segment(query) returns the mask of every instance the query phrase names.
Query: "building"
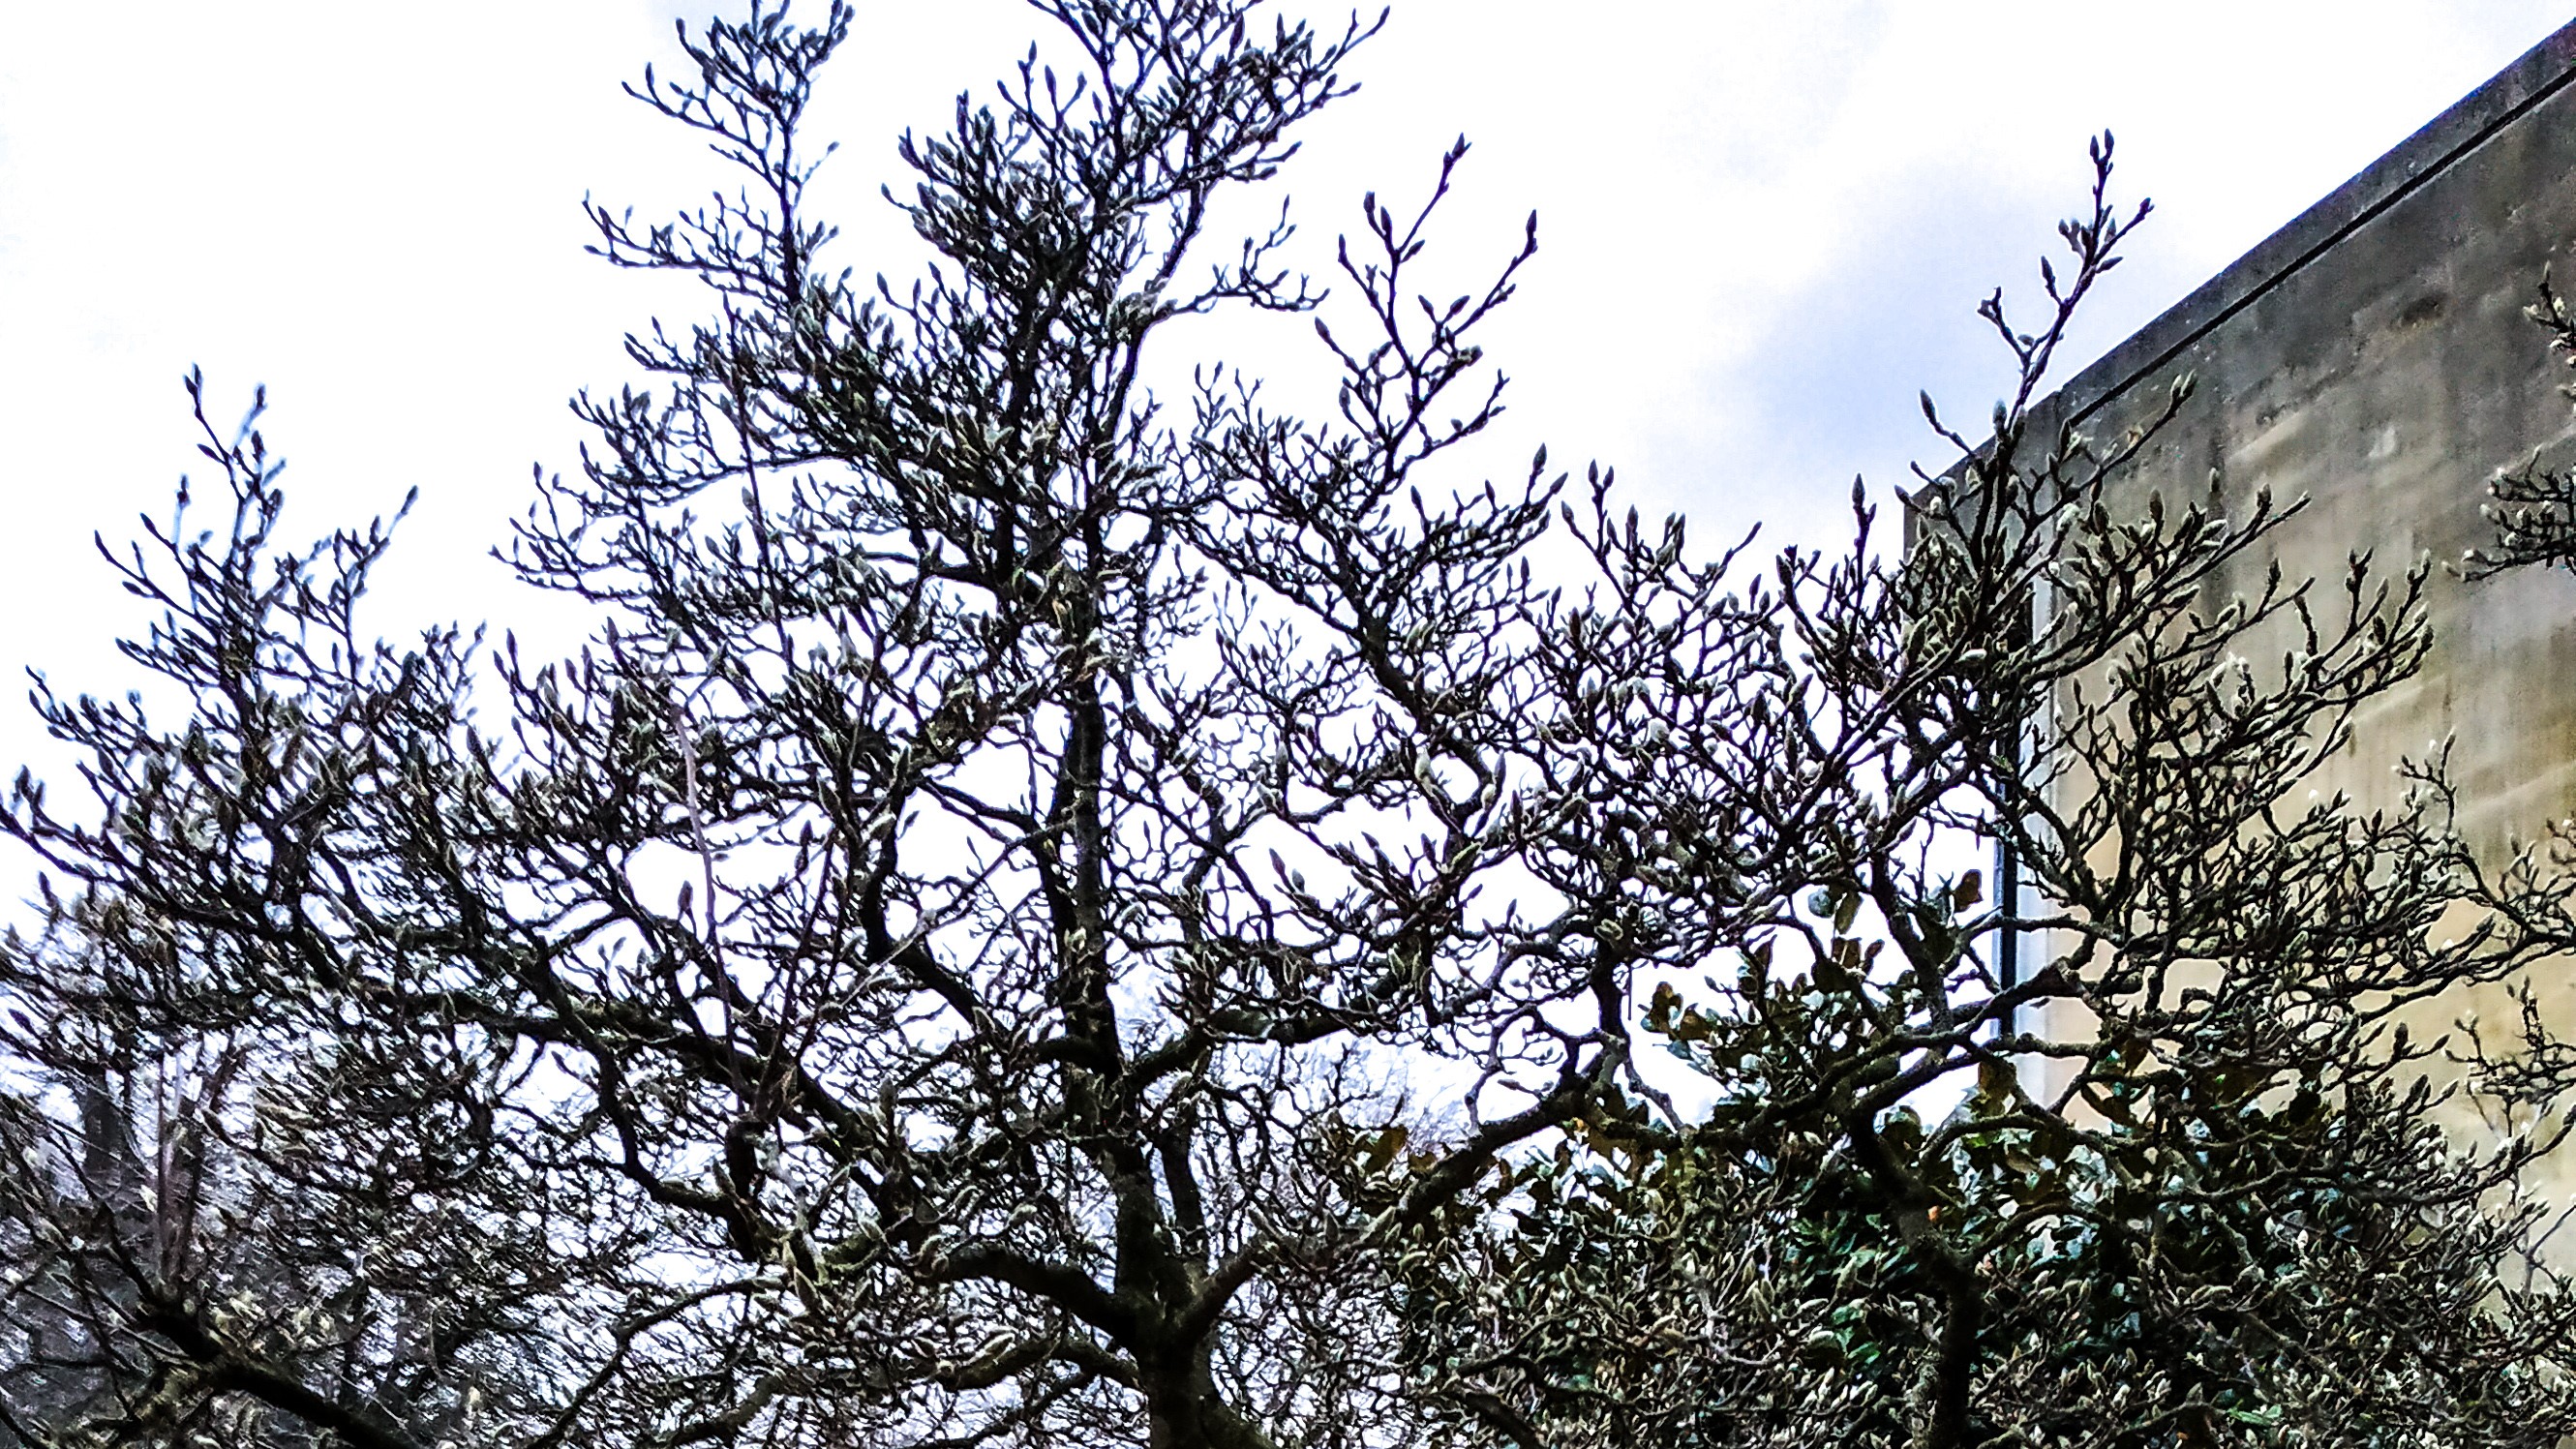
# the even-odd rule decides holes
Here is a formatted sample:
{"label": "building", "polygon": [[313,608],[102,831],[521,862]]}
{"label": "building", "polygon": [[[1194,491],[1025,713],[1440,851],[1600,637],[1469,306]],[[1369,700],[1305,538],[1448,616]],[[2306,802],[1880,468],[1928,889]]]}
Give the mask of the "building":
{"label": "building", "polygon": [[[2309,503],[2275,540],[2287,577],[2339,579],[2351,550],[2368,549],[2391,571],[2422,554],[2447,562],[2495,538],[2481,507],[2494,472],[2533,456],[2576,461],[2576,423],[2545,358],[2546,335],[2521,315],[2553,260],[2562,281],[2576,284],[2576,24],[2570,24],[2067,383],[2040,418],[2043,436],[2069,415],[2094,436],[2112,436],[2160,406],[2175,374],[2194,373],[2198,392],[2122,480],[2130,498],[2198,496],[2215,468],[2238,500],[2261,488]],[[2410,684],[2373,702],[2319,785],[2348,792],[2365,806],[2394,801],[2396,761],[2449,736],[2465,835],[2488,858],[2576,811],[2576,577],[2521,568],[2475,583],[2446,570],[2431,583],[2435,655]],[[2576,1030],[2576,973],[2540,986],[2561,1030]],[[2435,1003],[2425,1027],[2506,1005],[2500,996]],[[2221,588],[2258,592],[2265,558],[2243,560]],[[2081,1021],[2025,1023],[2062,1037],[2084,1030]],[[2576,1188],[2576,1163],[2553,1174]],[[2046,943],[2024,942],[2025,961]]]}

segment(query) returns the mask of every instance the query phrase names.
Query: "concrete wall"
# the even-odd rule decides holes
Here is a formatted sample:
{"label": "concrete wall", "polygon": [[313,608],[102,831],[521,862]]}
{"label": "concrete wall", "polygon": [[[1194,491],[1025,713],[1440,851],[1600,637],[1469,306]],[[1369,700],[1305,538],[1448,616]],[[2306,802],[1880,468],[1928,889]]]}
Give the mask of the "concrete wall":
{"label": "concrete wall", "polygon": [[[2382,570],[2399,571],[2421,551],[2450,562],[2493,537],[2479,510],[2488,477],[2539,448],[2576,458],[2576,433],[2541,331],[2519,315],[2550,260],[2567,291],[2576,286],[2576,28],[2570,25],[2077,377],[2055,400],[2096,437],[2111,437],[2157,404],[2175,373],[2195,373],[2199,391],[2123,484],[2133,504],[2155,488],[2174,501],[2198,496],[2215,467],[2239,501],[2267,485],[2277,498],[2308,497],[2307,511],[2276,537],[2286,575],[2339,581],[2350,549],[2372,549]],[[2454,772],[2465,793],[2464,830],[2484,854],[2576,811],[2576,577],[2522,569],[2474,585],[2443,573],[2431,585],[2436,652],[2420,677],[2374,704],[2323,784],[2370,804],[2394,797],[2393,762],[2455,735]],[[2576,971],[2544,985],[2564,1026],[2576,1026]],[[2264,560],[2252,559],[2221,587],[2257,592]],[[2465,1006],[2494,1011],[2493,1001],[2443,1003],[2426,1025],[2447,1025]],[[2072,1036],[2083,1024],[2063,1018],[2043,1027]]]}

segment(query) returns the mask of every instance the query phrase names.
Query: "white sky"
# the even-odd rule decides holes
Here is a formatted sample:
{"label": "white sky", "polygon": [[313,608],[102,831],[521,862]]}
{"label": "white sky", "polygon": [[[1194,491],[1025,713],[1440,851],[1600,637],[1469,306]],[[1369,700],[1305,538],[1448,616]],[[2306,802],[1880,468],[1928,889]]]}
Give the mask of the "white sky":
{"label": "white sky", "polygon": [[[2153,194],[2161,210],[2097,308],[2077,364],[2162,309],[2565,21],[2564,0],[2187,0],[2150,6],[2059,0],[1594,0],[1410,0],[1356,70],[1366,90],[1318,129],[1290,181],[1309,229],[1330,233],[1369,187],[1414,197],[1452,134],[1476,140],[1448,244],[1467,258],[1497,255],[1535,207],[1545,248],[1497,345],[1516,382],[1515,434],[1617,464],[1645,499],[1731,531],[1765,515],[1810,538],[1858,471],[1888,483],[1928,447],[1911,399],[1925,385],[1961,420],[1981,417],[2002,376],[1970,308],[1996,282],[2023,290],[2054,220],[2080,200],[2088,133],[2119,132],[2126,195]],[[87,550],[92,529],[120,538],[192,462],[179,374],[202,362],[227,413],[269,383],[272,443],[291,458],[295,536],[391,506],[413,484],[424,496],[376,617],[389,630],[438,616],[509,621],[527,607],[482,553],[526,499],[529,465],[570,466],[579,437],[562,404],[573,389],[622,381],[616,336],[654,311],[685,320],[693,303],[582,256],[584,190],[654,213],[690,199],[706,176],[688,141],[616,94],[617,82],[670,55],[671,0],[451,0],[435,5],[273,0],[0,0],[0,486],[7,498],[0,665],[39,664],[69,687],[123,688],[111,636],[142,621]],[[861,1],[859,36],[834,70],[822,112],[853,234],[847,264],[891,271],[875,184],[891,177],[895,130],[939,125],[956,90],[995,76],[1031,30],[1007,0]],[[20,711],[0,705],[0,758],[42,754]]]}

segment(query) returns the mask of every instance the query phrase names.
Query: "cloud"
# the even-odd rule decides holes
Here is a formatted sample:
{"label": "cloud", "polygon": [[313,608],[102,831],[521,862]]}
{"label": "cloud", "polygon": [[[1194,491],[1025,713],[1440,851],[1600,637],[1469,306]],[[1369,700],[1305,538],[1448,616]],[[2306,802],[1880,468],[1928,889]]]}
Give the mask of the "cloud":
{"label": "cloud", "polygon": [[[1731,528],[1762,515],[1817,537],[1855,470],[1892,482],[1925,447],[1911,398],[1927,384],[1963,418],[1980,416],[2000,377],[1969,309],[1996,282],[2018,282],[2083,183],[2082,140],[2106,124],[2120,131],[2129,189],[2165,204],[2083,340],[2106,347],[2515,56],[2563,17],[2530,0],[2130,7],[1952,0],[1947,3],[1412,0],[1357,67],[1365,90],[1322,125],[1290,178],[1319,247],[1367,188],[1418,196],[1441,149],[1461,130],[1477,141],[1442,247],[1463,277],[1504,251],[1535,207],[1546,247],[1496,344],[1518,383],[1507,459],[1544,437],[1559,457],[1615,461],[1645,499]],[[12,6],[0,23],[0,462],[17,548],[0,588],[0,655],[115,684],[108,630],[138,621],[85,555],[88,532],[152,508],[191,457],[175,377],[196,360],[234,402],[269,381],[306,528],[367,513],[422,485],[422,518],[396,559],[385,621],[519,611],[480,552],[525,500],[528,464],[569,465],[578,444],[563,397],[626,377],[616,339],[657,310],[685,318],[695,299],[582,257],[582,193],[652,212],[684,203],[711,178],[701,151],[617,95],[617,84],[669,52],[668,22],[704,12],[694,0],[460,0],[438,7],[153,0],[106,6]],[[817,110],[820,129],[845,141],[825,193],[852,225],[842,256],[865,272],[909,256],[901,225],[874,197],[902,125],[939,126],[956,91],[983,84],[1021,50],[1030,16],[1005,0],[861,5],[858,35]],[[6,720],[0,740],[33,748],[21,721]]]}

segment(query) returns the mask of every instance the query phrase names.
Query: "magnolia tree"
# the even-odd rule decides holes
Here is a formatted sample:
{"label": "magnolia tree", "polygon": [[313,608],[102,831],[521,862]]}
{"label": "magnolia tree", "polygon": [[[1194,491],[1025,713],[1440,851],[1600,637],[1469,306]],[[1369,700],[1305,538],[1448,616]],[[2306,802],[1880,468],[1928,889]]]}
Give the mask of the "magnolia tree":
{"label": "magnolia tree", "polygon": [[[2092,214],[2065,225],[2066,273],[2042,267],[2050,313],[2025,335],[1992,298],[1982,312],[2020,362],[2020,384],[1981,445],[1942,427],[1960,462],[1916,499],[1900,555],[1872,548],[1868,510],[1846,556],[1783,554],[1758,609],[1766,658],[1744,675],[1645,677],[1612,737],[1711,762],[1708,778],[1655,767],[1623,781],[1625,807],[1652,820],[1692,821],[1715,789],[1759,819],[1798,822],[1793,876],[1747,875],[1699,848],[1638,900],[1632,943],[1689,985],[1655,988],[1640,1025],[1695,1074],[1707,1111],[1681,1113],[1660,1099],[1587,1115],[1551,1153],[1510,1160],[1403,1261],[1405,1348],[1428,1393],[1517,1445],[2560,1445],[2576,1427],[2576,1309],[2531,1246],[2549,1211],[2516,1181],[2561,1139],[2576,1066],[2540,1020],[2527,973],[2576,945],[2568,841],[2483,864],[2452,830],[2455,797],[2440,755],[2402,765],[2403,801],[2372,812],[2298,787],[2343,746],[2356,714],[2417,671],[2432,643],[2423,605],[2430,565],[2380,577],[2363,554],[2330,583],[2249,568],[2299,502],[2124,493],[2121,470],[2188,399],[2182,379],[2157,415],[2117,439],[2035,429],[2033,398],[2069,319],[2129,226],[2097,189]],[[2492,566],[2566,551],[2567,478],[2531,468],[2500,481],[2505,532]],[[2406,1025],[2461,988],[2501,981],[2524,1003],[2517,1032],[2410,1041]],[[1997,844],[2026,884],[2002,901],[1941,845],[1964,838]],[[1630,596],[1635,619],[1685,618],[1708,603],[1702,586],[1654,579]],[[2482,1145],[2447,1141],[2432,1109],[2464,1091],[2504,1130]],[[1745,712],[1707,737],[1680,725],[1713,688]],[[1928,1121],[1917,1107],[1948,1081],[1955,1108]],[[2017,975],[1989,969],[2005,947],[2034,956]],[[2565,310],[2545,295],[2541,314],[2574,346]]]}
{"label": "magnolia tree", "polygon": [[[683,39],[689,64],[635,93],[741,170],[741,189],[659,226],[595,212],[604,257],[705,281],[709,316],[630,340],[649,387],[577,404],[596,436],[576,476],[542,480],[508,556],[597,621],[586,650],[547,662],[458,629],[385,645],[356,616],[384,528],[283,545],[276,467],[255,429],[206,428],[211,479],[113,563],[160,617],[127,651],[179,710],[38,692],[53,732],[88,753],[79,799],[22,776],[5,827],[45,862],[41,915],[3,954],[0,1428],[31,1444],[1315,1446],[1462,1443],[2548,1442],[2570,1424],[2560,1300],[2502,1284],[2524,1216],[2502,1190],[2530,1147],[2448,1156],[2387,1012],[2543,950],[2536,910],[2438,947],[2424,929],[2477,881],[2445,822],[2438,761],[2403,814],[2266,810],[2424,650],[2417,578],[2211,605],[2201,587],[2285,516],[2265,500],[2106,512],[2105,479],[2138,443],[2023,436],[2052,349],[2129,224],[2097,196],[2039,333],[2015,333],[2020,391],[1896,553],[1858,495],[1853,548],[1750,572],[1622,509],[1605,474],[1482,482],[1455,461],[1500,408],[1476,339],[1533,247],[1525,234],[1468,296],[1420,295],[1425,229],[1460,153],[1412,210],[1370,200],[1327,289],[1293,270],[1289,227],[1217,231],[1268,185],[1372,28],[1279,20],[1253,0],[1038,0],[1050,38],[944,134],[904,140],[904,213],[938,261],[916,285],[857,284],[806,204],[819,148],[801,118],[848,11],[802,26],[767,5]],[[1318,416],[1280,411],[1242,361],[1189,366],[1176,320],[1224,311],[1304,314],[1339,387]],[[2001,835],[2045,904],[2005,913],[1939,861]],[[2046,969],[2007,985],[1974,948],[2006,925],[2065,944]],[[2014,1010],[2059,998],[2095,1011],[2096,1041],[2014,1036]],[[2217,667],[2283,626],[2307,631],[2278,681]],[[1705,1079],[1678,1103],[1634,1059],[1640,1035]],[[2545,1054],[2495,1078],[2528,1111],[2553,1093]],[[2054,1055],[2069,1086],[2035,1098],[2014,1059]],[[1954,1077],[1977,1093],[1944,1121],[1910,1105]]]}
{"label": "magnolia tree", "polygon": [[[1290,229],[1210,236],[1221,199],[1269,181],[1371,30],[1270,20],[1251,0],[1049,1],[1052,41],[942,135],[903,142],[916,185],[898,204],[938,262],[914,287],[855,285],[805,201],[820,148],[801,129],[816,73],[847,33],[846,6],[804,29],[768,5],[685,41],[689,64],[635,93],[741,170],[741,190],[662,226],[594,213],[606,260],[704,280],[714,316],[630,343],[653,388],[578,403],[597,435],[578,477],[545,482],[510,551],[525,580],[591,607],[599,633],[579,658],[542,664],[451,631],[399,650],[368,639],[353,617],[383,531],[280,552],[276,474],[257,434],[208,433],[220,484],[117,563],[163,620],[128,652],[187,696],[176,725],[93,698],[40,700],[55,732],[92,752],[89,807],[24,781],[8,827],[46,860],[45,928],[9,952],[10,1047],[47,1087],[11,1099],[13,1280],[34,1333],[14,1371],[64,1413],[12,1406],[21,1435],[356,1442],[1362,1443],[1412,1434],[1366,1263],[1481,1178],[1500,1154],[1590,1110],[1627,1065],[1624,961],[1596,944],[1626,910],[1605,786],[1555,739],[1568,679],[1546,649],[1565,611],[1527,569],[1560,481],[1460,490],[1425,473],[1496,416],[1498,383],[1472,341],[1531,249],[1525,237],[1477,295],[1416,309],[1423,217],[1373,202],[1340,256],[1346,297],[1317,339],[1341,377],[1336,410],[1314,421],[1269,409],[1248,369],[1213,365],[1178,397],[1148,387],[1148,347],[1170,322],[1219,309],[1308,313],[1320,295],[1280,260]],[[1458,1063],[1470,1119],[1397,1151],[1404,1106],[1373,1062],[1400,1050]],[[1649,559],[1593,522],[1606,558]]]}

